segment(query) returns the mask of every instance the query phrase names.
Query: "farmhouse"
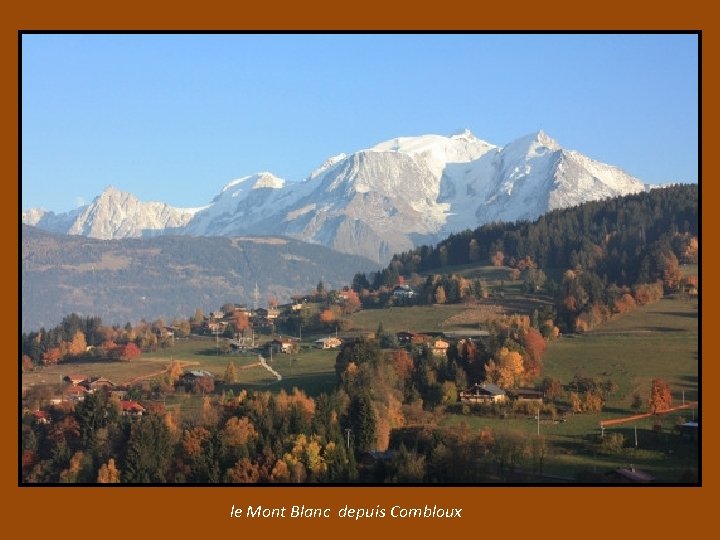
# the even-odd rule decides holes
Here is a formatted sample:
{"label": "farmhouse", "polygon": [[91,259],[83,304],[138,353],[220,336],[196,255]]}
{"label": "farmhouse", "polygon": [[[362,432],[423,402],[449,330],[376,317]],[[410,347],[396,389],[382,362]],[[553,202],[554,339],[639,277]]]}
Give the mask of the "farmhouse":
{"label": "farmhouse", "polygon": [[505,391],[494,384],[484,382],[482,383],[473,385],[471,388],[460,392],[460,401],[466,403],[497,403],[506,401],[507,396]]}
{"label": "farmhouse", "polygon": [[322,338],[315,340],[314,345],[316,348],[323,349],[334,349],[339,348],[342,343],[340,339],[336,337],[325,337],[327,338]]}
{"label": "farmhouse", "polygon": [[289,337],[280,337],[273,340],[270,344],[272,351],[276,353],[280,352],[285,353],[289,353],[296,352],[298,348],[299,344],[297,339]]}
{"label": "farmhouse", "polygon": [[190,370],[192,371],[187,371],[182,375],[181,380],[183,383],[188,384],[192,383],[197,380],[203,378],[213,378],[212,373],[202,370]]}
{"label": "farmhouse", "polygon": [[110,390],[114,388],[115,384],[107,378],[103,377],[91,377],[83,382],[83,386],[87,388],[91,393],[100,389],[106,390]]}

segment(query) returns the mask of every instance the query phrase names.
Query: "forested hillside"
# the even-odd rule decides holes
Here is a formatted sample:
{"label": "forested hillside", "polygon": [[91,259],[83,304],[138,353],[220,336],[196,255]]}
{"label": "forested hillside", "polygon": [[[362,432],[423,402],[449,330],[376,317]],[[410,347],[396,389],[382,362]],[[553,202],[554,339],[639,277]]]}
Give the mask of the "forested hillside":
{"label": "forested hillside", "polygon": [[[543,271],[544,289],[556,297],[560,322],[571,329],[583,313],[589,313],[594,306],[606,306],[612,309],[631,291],[635,297],[639,286],[661,282],[666,290],[675,290],[682,285],[679,263],[697,264],[699,249],[699,186],[692,184],[656,189],[644,193],[583,204],[577,207],[553,211],[532,222],[494,223],[453,235],[435,246],[425,246],[395,256],[377,282],[394,283],[399,275],[448,272],[455,265],[490,263],[523,271],[528,269]],[[640,289],[640,296],[658,293]]]}

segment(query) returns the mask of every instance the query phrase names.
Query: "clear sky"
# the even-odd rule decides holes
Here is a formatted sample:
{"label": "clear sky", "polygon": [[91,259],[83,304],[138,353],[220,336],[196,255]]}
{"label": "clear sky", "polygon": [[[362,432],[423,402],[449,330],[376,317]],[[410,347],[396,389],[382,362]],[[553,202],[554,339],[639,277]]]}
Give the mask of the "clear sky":
{"label": "clear sky", "polygon": [[642,34],[450,34],[228,35],[206,34],[162,35],[26,34],[22,36],[22,205],[63,212],[89,202],[110,184],[145,201],[163,201],[179,208],[206,205],[229,180],[267,170],[289,181],[301,181],[328,157],[365,148],[394,137],[433,133],[448,135],[468,127],[479,138],[501,146],[541,128],[564,147],[620,167],[648,183],[698,182],[698,36]]}

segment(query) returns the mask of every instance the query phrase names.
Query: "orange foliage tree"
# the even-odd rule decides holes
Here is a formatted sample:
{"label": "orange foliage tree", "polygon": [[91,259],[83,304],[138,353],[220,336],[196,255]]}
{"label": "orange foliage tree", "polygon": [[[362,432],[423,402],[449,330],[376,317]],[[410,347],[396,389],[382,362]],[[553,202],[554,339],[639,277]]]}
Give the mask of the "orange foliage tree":
{"label": "orange foliage tree", "polygon": [[327,308],[321,312],[320,316],[320,320],[323,324],[330,325],[336,321],[336,317],[334,312],[329,308]]}
{"label": "orange foliage tree", "polygon": [[47,366],[56,364],[60,361],[61,357],[61,352],[59,347],[55,347],[50,349],[42,354],[42,361],[43,365]]}
{"label": "orange foliage tree", "polygon": [[667,382],[658,378],[656,378],[651,380],[651,391],[649,403],[649,411],[654,414],[660,412],[669,410],[672,405],[672,397],[670,388]]}
{"label": "orange foliage tree", "polygon": [[391,362],[397,376],[403,383],[409,379],[412,374],[414,366],[412,358],[408,352],[404,349],[396,349],[391,354]]}
{"label": "orange foliage tree", "polygon": [[526,352],[524,359],[524,368],[526,377],[531,378],[538,377],[542,371],[542,356],[546,348],[546,343],[539,331],[534,328],[531,328],[523,333],[521,338],[521,342]]}
{"label": "orange foliage tree", "polygon": [[249,329],[249,318],[247,313],[238,311],[234,313],[233,318],[233,323],[237,332],[244,334],[245,330]]}

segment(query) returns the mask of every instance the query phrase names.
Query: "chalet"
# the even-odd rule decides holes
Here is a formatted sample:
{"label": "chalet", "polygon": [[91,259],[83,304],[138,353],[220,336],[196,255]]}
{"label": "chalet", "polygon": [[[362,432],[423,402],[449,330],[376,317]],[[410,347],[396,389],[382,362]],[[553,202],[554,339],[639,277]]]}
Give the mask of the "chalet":
{"label": "chalet", "polygon": [[213,378],[212,373],[202,370],[192,370],[184,373],[181,377],[181,381],[186,384],[191,384],[197,380],[203,378]]}
{"label": "chalet", "polygon": [[482,383],[473,385],[471,388],[460,392],[460,401],[464,403],[498,403],[506,401],[507,396],[505,391],[494,384],[484,382]]}
{"label": "chalet", "polygon": [[98,390],[103,390],[108,391],[114,388],[115,384],[107,378],[103,377],[92,377],[83,382],[83,386],[89,390],[90,392],[94,392]]}
{"label": "chalet", "polygon": [[336,337],[327,337],[325,338],[321,338],[314,341],[314,346],[319,349],[334,349],[339,348],[343,341]]}
{"label": "chalet", "polygon": [[301,311],[303,307],[303,303],[302,302],[298,302],[296,303],[292,303],[291,306],[291,311],[296,312]]}
{"label": "chalet", "polygon": [[439,357],[447,357],[447,351],[449,347],[449,343],[446,341],[441,339],[437,339],[432,345],[431,350],[433,355]]}
{"label": "chalet", "polygon": [[142,416],[145,411],[145,409],[141,404],[136,401],[130,400],[123,400],[120,402],[121,408],[121,412],[123,416],[128,416],[137,417]]}
{"label": "chalet", "polygon": [[393,298],[402,299],[412,299],[416,294],[414,290],[410,286],[406,284],[396,286],[393,290],[392,293]]}
{"label": "chalet", "polygon": [[289,353],[296,352],[299,347],[299,342],[296,338],[286,337],[280,337],[273,340],[270,344],[272,351],[276,353]]}
{"label": "chalet", "polygon": [[272,307],[268,309],[260,308],[255,311],[254,316],[257,319],[265,320],[269,321],[273,321],[279,317],[279,311],[277,307]]}

